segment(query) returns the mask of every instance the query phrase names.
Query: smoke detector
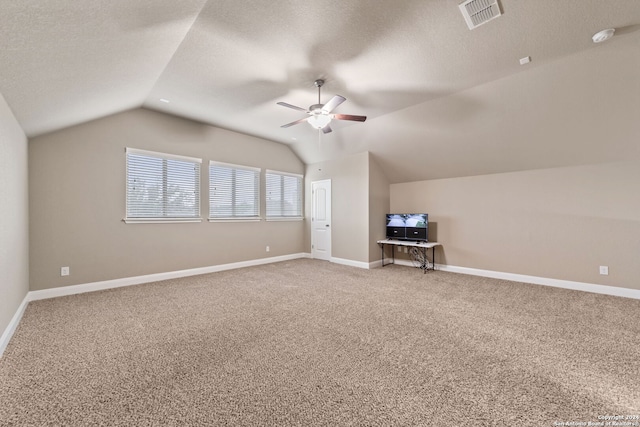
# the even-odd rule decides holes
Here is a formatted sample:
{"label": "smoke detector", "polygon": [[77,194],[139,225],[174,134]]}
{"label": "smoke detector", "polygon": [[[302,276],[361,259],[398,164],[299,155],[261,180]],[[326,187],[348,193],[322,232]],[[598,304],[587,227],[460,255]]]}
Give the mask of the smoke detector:
{"label": "smoke detector", "polygon": [[459,3],[459,8],[470,30],[472,30],[483,24],[500,16],[501,16],[500,8],[497,0],[467,0],[460,4]]}

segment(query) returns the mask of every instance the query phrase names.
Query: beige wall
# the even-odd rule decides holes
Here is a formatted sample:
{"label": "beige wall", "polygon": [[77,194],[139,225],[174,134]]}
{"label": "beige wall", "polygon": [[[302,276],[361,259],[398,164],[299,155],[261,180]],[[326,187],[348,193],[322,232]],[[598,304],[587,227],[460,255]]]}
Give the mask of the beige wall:
{"label": "beige wall", "polygon": [[389,181],[373,155],[369,155],[369,261],[373,262],[381,259],[381,252],[380,248],[376,242],[385,238],[386,231],[385,224],[385,215],[390,212],[390,185]]}
{"label": "beige wall", "polygon": [[[262,194],[264,194],[264,169],[270,169],[303,174],[305,165],[284,145],[143,109],[137,109],[35,138],[29,141],[30,237],[31,289],[35,290],[164,272],[203,267],[276,256],[300,253],[304,251],[304,221],[232,223],[211,223],[205,220],[200,223],[166,224],[125,224],[122,220],[125,214],[125,147],[129,147],[202,158],[201,214],[204,219],[208,214],[208,160],[214,160],[262,168]],[[71,275],[67,277],[60,277],[61,266],[70,266]]]}
{"label": "beige wall", "polygon": [[[359,262],[369,262],[369,221],[369,186],[368,181],[369,153],[365,152],[334,161],[312,164],[307,166],[305,176],[305,192],[310,193],[311,182],[326,179],[331,179],[332,185],[332,257]],[[308,217],[305,236],[305,250],[311,253],[310,220]],[[305,205],[305,212],[311,212],[311,198],[307,197]]]}
{"label": "beige wall", "polygon": [[[444,245],[443,256],[437,262],[450,265],[636,289],[640,288],[640,161],[636,159],[624,162],[448,179],[396,184],[391,185],[391,211],[424,211],[429,213],[430,227],[430,239],[436,239]],[[609,266],[609,276],[599,275],[599,265]]]}
{"label": "beige wall", "polygon": [[[330,178],[332,182],[332,257],[366,264],[381,259],[380,247],[375,242],[385,237],[384,216],[389,211],[389,181],[375,159],[368,151],[337,160],[308,165],[306,171],[306,192],[310,194],[311,182]],[[311,253],[311,241],[310,218],[308,218],[305,236],[305,249]],[[307,199],[306,212],[311,212],[311,198]]]}
{"label": "beige wall", "polygon": [[28,292],[29,285],[28,190],[27,139],[9,107],[0,93],[0,278],[0,335],[4,332]]}

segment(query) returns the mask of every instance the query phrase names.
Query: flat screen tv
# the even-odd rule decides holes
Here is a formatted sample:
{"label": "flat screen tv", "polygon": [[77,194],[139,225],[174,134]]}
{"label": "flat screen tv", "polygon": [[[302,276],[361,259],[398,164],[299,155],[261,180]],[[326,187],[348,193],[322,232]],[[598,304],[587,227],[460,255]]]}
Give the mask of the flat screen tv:
{"label": "flat screen tv", "polygon": [[391,239],[403,240],[422,241],[427,242],[428,230],[428,214],[424,213],[414,214],[416,213],[403,213],[399,214],[386,214],[386,238]]}

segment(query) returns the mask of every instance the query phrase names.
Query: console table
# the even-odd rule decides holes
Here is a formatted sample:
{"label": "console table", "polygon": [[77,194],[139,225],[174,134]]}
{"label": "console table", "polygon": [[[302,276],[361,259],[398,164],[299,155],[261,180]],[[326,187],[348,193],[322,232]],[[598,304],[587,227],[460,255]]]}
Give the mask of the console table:
{"label": "console table", "polygon": [[[441,244],[436,242],[423,242],[399,240],[386,239],[384,240],[378,240],[377,243],[381,246],[382,252],[382,267],[386,266],[384,254],[385,245],[392,245],[392,262],[387,264],[395,263],[395,246],[416,248],[421,251],[422,257],[419,266],[425,274],[427,270],[435,270],[435,246],[441,246]],[[428,249],[431,249],[432,257],[431,267],[429,267],[429,262],[427,258],[427,253]]]}

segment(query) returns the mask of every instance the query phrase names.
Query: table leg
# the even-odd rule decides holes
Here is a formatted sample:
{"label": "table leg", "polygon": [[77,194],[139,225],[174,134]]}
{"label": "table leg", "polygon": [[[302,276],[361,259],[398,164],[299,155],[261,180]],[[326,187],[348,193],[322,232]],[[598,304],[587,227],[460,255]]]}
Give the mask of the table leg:
{"label": "table leg", "polygon": [[435,270],[435,247],[436,246],[432,247],[432,264],[433,268],[431,269]]}
{"label": "table leg", "polygon": [[429,262],[427,257],[428,253],[428,249],[426,248],[424,248],[424,261],[423,272],[425,275],[428,268],[428,264]]}

